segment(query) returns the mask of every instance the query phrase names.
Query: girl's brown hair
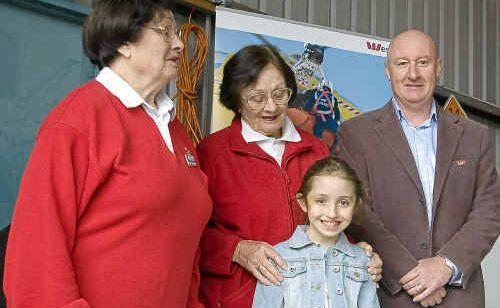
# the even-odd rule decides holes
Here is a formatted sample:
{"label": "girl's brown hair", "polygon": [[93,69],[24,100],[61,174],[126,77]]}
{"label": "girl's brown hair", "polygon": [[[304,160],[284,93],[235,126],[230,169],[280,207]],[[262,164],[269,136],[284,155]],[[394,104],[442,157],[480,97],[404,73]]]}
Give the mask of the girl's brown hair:
{"label": "girl's brown hair", "polygon": [[317,161],[309,168],[304,177],[297,193],[297,199],[302,199],[305,203],[307,195],[311,190],[314,177],[323,176],[331,176],[338,177],[342,179],[350,181],[354,185],[356,201],[354,211],[354,215],[353,222],[359,223],[361,216],[361,209],[366,199],[366,192],[362,183],[354,170],[348,163],[341,159],[336,157],[327,157]]}

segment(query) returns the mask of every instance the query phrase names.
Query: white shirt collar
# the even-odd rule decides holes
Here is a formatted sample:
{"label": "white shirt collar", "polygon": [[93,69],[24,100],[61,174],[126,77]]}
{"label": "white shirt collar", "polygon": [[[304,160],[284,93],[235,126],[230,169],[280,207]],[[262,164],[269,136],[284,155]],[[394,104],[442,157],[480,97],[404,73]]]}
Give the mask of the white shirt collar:
{"label": "white shirt collar", "polygon": [[[95,80],[100,83],[122,102],[125,107],[130,108],[134,108],[144,104],[149,109],[156,109],[149,105],[129,84],[109,67],[104,67],[99,73]],[[161,113],[169,112],[171,114],[170,121],[175,117],[175,103],[166,95],[164,91],[161,91],[156,102],[158,107],[158,111]]]}
{"label": "white shirt collar", "polygon": [[241,119],[242,125],[242,134],[243,138],[247,143],[252,142],[256,142],[270,140],[278,140],[292,142],[301,142],[301,137],[292,122],[287,116],[285,118],[282,130],[283,132],[282,137],[278,138],[269,137],[258,132],[252,129],[248,123],[245,120]]}

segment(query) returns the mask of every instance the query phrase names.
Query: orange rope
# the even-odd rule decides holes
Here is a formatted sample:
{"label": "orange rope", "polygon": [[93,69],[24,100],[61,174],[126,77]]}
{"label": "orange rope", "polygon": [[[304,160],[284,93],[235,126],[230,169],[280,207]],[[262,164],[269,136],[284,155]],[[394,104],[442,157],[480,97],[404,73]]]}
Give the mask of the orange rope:
{"label": "orange rope", "polygon": [[[204,66],[208,52],[208,38],[202,27],[195,24],[191,23],[189,18],[189,22],[181,26],[181,39],[185,47],[179,63],[179,76],[177,84],[178,94],[177,115],[181,123],[185,125],[192,140],[196,146],[202,138],[201,130],[199,124],[196,103],[197,95],[196,90],[196,86]],[[189,38],[192,31],[196,38],[196,45],[190,61],[189,58]]]}

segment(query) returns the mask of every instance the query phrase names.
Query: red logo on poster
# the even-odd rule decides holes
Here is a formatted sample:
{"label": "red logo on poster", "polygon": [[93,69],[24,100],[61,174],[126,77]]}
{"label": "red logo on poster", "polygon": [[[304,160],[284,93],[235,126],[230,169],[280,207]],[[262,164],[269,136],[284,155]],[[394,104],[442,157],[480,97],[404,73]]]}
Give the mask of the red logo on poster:
{"label": "red logo on poster", "polygon": [[366,41],[366,47],[370,50],[382,52],[387,52],[387,48],[381,45],[381,43],[372,42]]}
{"label": "red logo on poster", "polygon": [[381,47],[381,45],[382,44],[378,43],[369,42],[367,40],[366,44],[368,49],[374,50],[376,51],[380,51]]}

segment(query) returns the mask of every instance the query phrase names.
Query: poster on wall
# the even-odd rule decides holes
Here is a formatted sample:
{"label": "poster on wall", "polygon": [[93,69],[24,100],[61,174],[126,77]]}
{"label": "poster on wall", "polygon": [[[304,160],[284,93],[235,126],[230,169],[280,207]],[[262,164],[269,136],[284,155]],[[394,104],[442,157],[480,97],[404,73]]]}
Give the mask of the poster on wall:
{"label": "poster on wall", "polygon": [[219,103],[220,85],[222,81],[224,65],[231,56],[245,46],[255,44],[271,44],[276,48],[292,68],[296,76],[298,88],[297,98],[289,104],[287,115],[297,127],[312,133],[334,150],[336,133],[341,123],[360,114],[376,109],[384,105],[392,95],[389,84],[384,73],[384,64],[389,42],[372,37],[338,31],[328,28],[310,25],[273,17],[223,8],[218,8],[216,14],[214,77],[214,92],[211,122],[211,133],[229,125],[234,116],[232,112],[226,109]]}

